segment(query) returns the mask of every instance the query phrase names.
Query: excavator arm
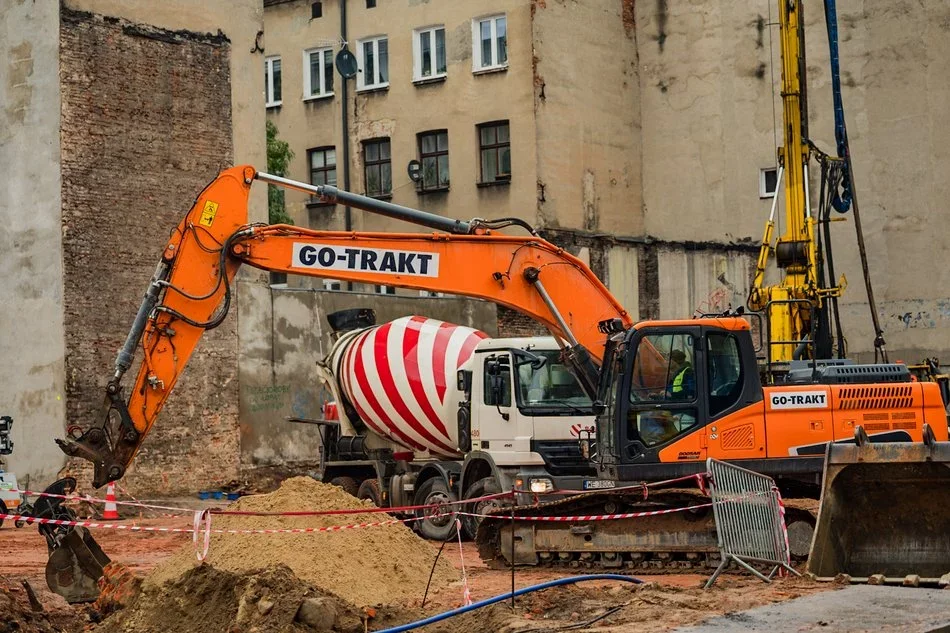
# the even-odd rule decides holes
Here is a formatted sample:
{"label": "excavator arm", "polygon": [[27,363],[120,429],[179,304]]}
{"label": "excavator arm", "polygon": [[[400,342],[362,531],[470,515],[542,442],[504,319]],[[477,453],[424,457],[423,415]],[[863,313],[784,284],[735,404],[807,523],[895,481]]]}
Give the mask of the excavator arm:
{"label": "excavator arm", "polygon": [[[589,393],[596,394],[598,370],[606,335],[597,324],[619,319],[625,328],[633,326],[628,314],[584,262],[535,235],[521,236],[495,235],[492,227],[519,223],[515,221],[458,221],[326,187],[316,187],[261,173],[247,165],[225,170],[201,192],[191,210],[171,234],[107,386],[102,416],[89,428],[74,431],[58,442],[67,455],[83,457],[95,463],[94,484],[99,487],[122,476],[149,432],[205,330],[222,324],[232,301],[234,276],[242,263],[270,271],[443,292],[485,299],[521,312],[547,327],[565,346],[565,355]],[[248,197],[255,180],[303,190],[330,200],[442,230],[436,233],[373,233],[318,231],[286,225],[248,224]],[[126,397],[121,380],[139,354],[142,363]]]}

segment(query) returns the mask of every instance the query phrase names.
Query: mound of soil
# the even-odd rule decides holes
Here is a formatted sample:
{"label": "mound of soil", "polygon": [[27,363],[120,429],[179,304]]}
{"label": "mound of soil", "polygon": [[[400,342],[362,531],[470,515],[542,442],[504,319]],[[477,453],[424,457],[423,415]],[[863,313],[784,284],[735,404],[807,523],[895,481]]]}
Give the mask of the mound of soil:
{"label": "mound of soil", "polygon": [[240,574],[219,570],[205,564],[188,570],[178,578],[161,586],[146,586],[132,604],[108,618],[93,630],[97,633],[226,633],[249,631],[264,633],[298,632],[303,633],[357,633],[363,630],[362,621],[354,609],[297,578],[289,568],[282,565]]}
{"label": "mound of soil", "polygon": [[[403,524],[337,531],[295,534],[212,534],[207,562],[219,570],[245,572],[257,568],[286,565],[302,580],[357,607],[404,602],[422,597],[435,554],[434,549]],[[374,507],[370,502],[357,500],[337,487],[305,477],[295,477],[284,481],[277,491],[269,494],[244,497],[228,508],[235,510],[276,512],[285,511],[316,511]],[[293,517],[261,516],[215,516],[212,521],[213,529],[264,529],[346,525],[387,520],[392,517],[384,513]],[[197,564],[193,545],[189,543],[147,577],[145,584],[153,587],[180,577]],[[441,559],[433,577],[432,590],[436,591],[459,580],[458,574],[448,562]]]}
{"label": "mound of soil", "polygon": [[75,612],[69,608],[50,611],[46,610],[45,606],[40,606],[41,611],[34,611],[30,604],[28,596],[24,587],[0,576],[0,633],[59,633],[65,631],[82,631],[84,619],[81,613]]}

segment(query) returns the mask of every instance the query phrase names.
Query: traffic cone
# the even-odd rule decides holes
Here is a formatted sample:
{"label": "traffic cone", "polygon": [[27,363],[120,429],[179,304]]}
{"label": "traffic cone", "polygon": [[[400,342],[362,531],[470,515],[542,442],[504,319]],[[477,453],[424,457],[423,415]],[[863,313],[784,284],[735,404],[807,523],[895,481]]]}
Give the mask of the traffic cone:
{"label": "traffic cone", "polygon": [[119,520],[120,517],[117,511],[117,507],[115,493],[115,488],[113,483],[109,483],[107,488],[105,508],[102,516],[102,520]]}

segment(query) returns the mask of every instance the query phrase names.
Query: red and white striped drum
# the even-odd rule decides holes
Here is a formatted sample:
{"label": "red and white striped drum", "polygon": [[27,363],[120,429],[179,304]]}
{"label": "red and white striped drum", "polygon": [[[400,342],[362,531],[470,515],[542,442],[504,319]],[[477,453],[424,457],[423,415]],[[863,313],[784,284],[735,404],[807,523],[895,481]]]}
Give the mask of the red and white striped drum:
{"label": "red and white striped drum", "polygon": [[372,431],[415,452],[429,452],[432,456],[449,457],[458,456],[456,415],[460,396],[456,389],[456,372],[471,357],[478,343],[488,335],[475,329],[418,316],[402,318],[364,330],[354,336],[341,339],[339,346],[331,352],[332,362],[340,387],[361,418]]}

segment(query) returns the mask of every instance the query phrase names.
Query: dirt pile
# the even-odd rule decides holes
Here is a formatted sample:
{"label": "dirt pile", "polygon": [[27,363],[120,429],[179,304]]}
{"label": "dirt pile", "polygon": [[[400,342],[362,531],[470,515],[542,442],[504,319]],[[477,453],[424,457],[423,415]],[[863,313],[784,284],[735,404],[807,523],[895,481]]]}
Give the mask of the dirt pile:
{"label": "dirt pile", "polygon": [[[340,531],[294,534],[212,534],[207,562],[221,570],[241,572],[284,564],[301,579],[358,607],[402,602],[422,597],[435,554],[434,549],[403,524]],[[274,493],[243,497],[229,508],[233,510],[274,512],[335,510],[374,506],[356,499],[339,488],[303,476],[286,480]],[[211,522],[214,529],[252,529],[297,528],[353,524],[389,520],[391,516],[381,513],[299,517],[255,516],[215,516]],[[197,564],[193,545],[189,543],[153,571],[146,580],[146,585],[156,586],[179,577]],[[438,590],[459,580],[458,574],[448,562],[440,561],[432,581],[433,590]]]}
{"label": "dirt pile", "polygon": [[24,586],[0,576],[0,633],[58,633],[64,631],[81,631],[84,619],[81,613],[75,613],[69,609],[48,611],[44,605],[38,605],[36,610],[31,606],[29,597]]}
{"label": "dirt pile", "polygon": [[97,633],[164,633],[168,631],[179,633],[233,633],[237,631],[254,631],[258,633],[298,632],[303,633],[355,633],[363,631],[363,624],[355,609],[301,581],[288,567],[282,565],[240,574],[218,570],[208,565],[202,565],[188,570],[178,578],[161,586],[147,586],[131,605],[107,619],[93,630]]}

